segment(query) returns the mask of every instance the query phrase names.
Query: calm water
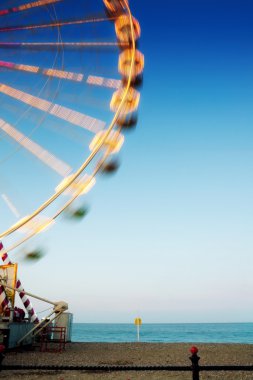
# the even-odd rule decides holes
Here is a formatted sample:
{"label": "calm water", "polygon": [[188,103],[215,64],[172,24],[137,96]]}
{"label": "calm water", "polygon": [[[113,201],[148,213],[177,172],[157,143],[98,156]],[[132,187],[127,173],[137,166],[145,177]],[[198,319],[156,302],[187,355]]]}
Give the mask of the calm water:
{"label": "calm water", "polygon": [[[199,324],[143,324],[140,329],[140,341],[145,342],[184,342],[195,343],[199,342],[222,343],[253,343],[253,323],[232,323],[226,324],[222,323],[212,324]],[[72,330],[72,342],[132,342],[136,341],[136,327],[132,324],[97,324],[75,323],[74,322]]]}

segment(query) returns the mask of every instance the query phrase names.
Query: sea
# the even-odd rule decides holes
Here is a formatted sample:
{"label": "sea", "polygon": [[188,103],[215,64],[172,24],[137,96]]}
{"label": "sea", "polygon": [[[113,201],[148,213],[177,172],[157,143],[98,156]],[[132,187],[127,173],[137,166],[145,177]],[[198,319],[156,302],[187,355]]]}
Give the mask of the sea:
{"label": "sea", "polygon": [[[142,342],[158,343],[161,342],[175,343],[179,342],[192,343],[230,343],[253,344],[253,323],[191,323],[157,324],[144,323],[140,326],[139,339]],[[134,324],[86,323],[73,323],[72,328],[72,342],[110,342],[114,343],[127,342],[137,342],[137,329]]]}

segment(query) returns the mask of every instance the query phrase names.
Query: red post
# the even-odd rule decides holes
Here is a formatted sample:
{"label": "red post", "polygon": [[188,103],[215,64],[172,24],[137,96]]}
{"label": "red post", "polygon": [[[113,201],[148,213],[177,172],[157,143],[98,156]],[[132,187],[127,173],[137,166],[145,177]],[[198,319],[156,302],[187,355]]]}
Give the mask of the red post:
{"label": "red post", "polygon": [[192,364],[191,366],[192,370],[192,380],[199,380],[199,369],[200,371],[199,365],[198,363],[200,358],[197,354],[198,352],[198,348],[196,346],[192,346],[190,350],[190,351],[192,355],[189,359],[191,360]]}

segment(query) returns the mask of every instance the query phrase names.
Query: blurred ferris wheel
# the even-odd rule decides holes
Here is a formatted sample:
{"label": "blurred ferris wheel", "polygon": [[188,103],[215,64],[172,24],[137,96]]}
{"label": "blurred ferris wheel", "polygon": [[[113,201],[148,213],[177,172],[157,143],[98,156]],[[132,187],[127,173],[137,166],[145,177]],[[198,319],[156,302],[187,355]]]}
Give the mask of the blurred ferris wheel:
{"label": "blurred ferris wheel", "polygon": [[0,7],[0,165],[1,174],[0,189],[0,238],[4,243],[7,251],[12,251],[53,224],[61,213],[71,209],[77,215],[81,215],[84,211],[78,207],[78,202],[94,186],[98,172],[111,172],[117,168],[116,157],[124,141],[124,131],[137,123],[137,112],[140,96],[138,88],[142,80],[142,73],[144,66],[144,56],[136,47],[140,34],[139,22],[133,17],[127,0],[40,0],[36,1],[2,0]]}

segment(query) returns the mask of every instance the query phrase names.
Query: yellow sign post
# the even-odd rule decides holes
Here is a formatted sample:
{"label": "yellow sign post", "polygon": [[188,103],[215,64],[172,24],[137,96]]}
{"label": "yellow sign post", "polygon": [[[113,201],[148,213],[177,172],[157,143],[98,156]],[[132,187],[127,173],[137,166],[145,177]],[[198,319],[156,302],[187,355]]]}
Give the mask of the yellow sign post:
{"label": "yellow sign post", "polygon": [[142,322],[141,318],[135,318],[135,321],[134,322],[137,328],[137,340],[139,343],[140,337],[140,327],[142,323]]}

